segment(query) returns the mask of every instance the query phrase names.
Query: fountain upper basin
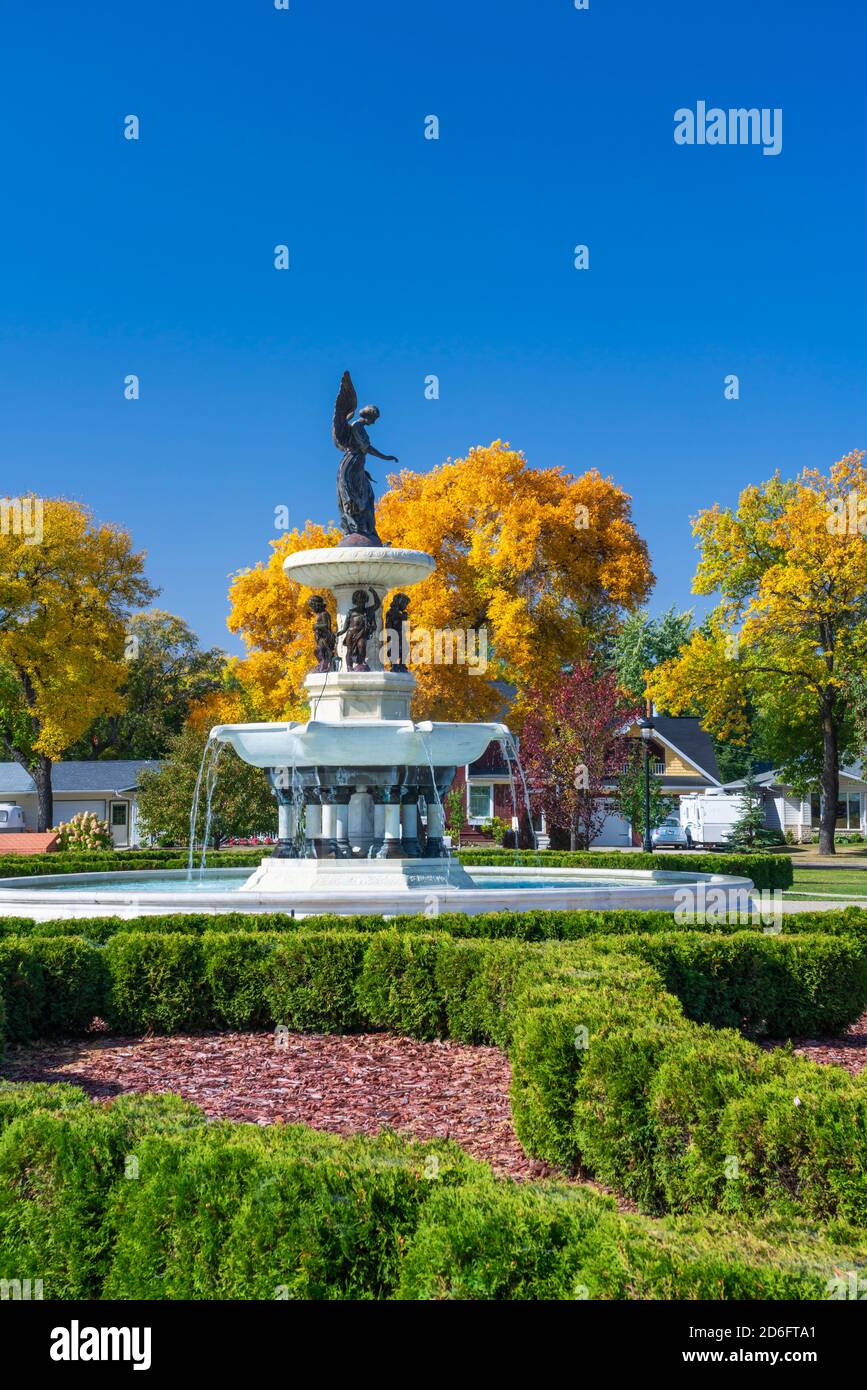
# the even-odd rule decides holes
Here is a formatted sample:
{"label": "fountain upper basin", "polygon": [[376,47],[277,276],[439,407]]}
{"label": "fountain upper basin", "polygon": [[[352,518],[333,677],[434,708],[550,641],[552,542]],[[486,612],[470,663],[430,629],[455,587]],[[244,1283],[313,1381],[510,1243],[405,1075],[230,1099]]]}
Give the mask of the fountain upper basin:
{"label": "fountain upper basin", "polygon": [[322,721],[217,725],[211,732],[212,739],[230,744],[246,763],[263,768],[290,766],[356,767],[409,766],[455,766],[473,762],[482,755],[492,741],[510,737],[508,729],[501,723],[414,723],[410,720],[361,720],[330,723]]}
{"label": "fountain upper basin", "polygon": [[400,589],[413,585],[427,578],[436,567],[433,557],[423,552],[395,547],[366,547],[339,546],[306,550],[287,555],[282,567],[292,579],[312,589],[335,588],[356,585],[363,587],[372,586],[383,590]]}

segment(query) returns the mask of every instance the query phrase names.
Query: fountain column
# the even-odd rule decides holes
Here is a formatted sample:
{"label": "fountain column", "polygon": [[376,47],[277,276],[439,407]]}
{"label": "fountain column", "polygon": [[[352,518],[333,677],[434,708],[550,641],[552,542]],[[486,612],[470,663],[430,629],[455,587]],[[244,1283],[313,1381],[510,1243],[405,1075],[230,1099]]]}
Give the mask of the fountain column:
{"label": "fountain column", "polygon": [[317,793],[308,793],[308,799],[306,803],[305,822],[305,850],[311,857],[319,857],[321,847],[322,825],[322,806]]}
{"label": "fountain column", "polygon": [[417,787],[403,791],[401,813],[403,853],[410,857],[421,857],[422,852],[418,837],[418,802],[419,792]]}
{"label": "fountain column", "polygon": [[379,856],[384,847],[385,835],[385,805],[388,795],[388,789],[381,787],[371,787],[371,794],[373,801],[373,838],[370,850],[371,857]]}
{"label": "fountain column", "polygon": [[401,841],[401,788],[399,784],[384,789],[386,793],[384,808],[384,858],[399,858],[404,856],[404,850]]}
{"label": "fountain column", "polygon": [[336,836],[337,814],[334,789],[324,787],[320,789],[321,807],[321,834],[318,844],[319,848],[317,858],[339,858]]}
{"label": "fountain column", "polygon": [[334,789],[335,833],[337,856],[341,858],[353,858],[353,853],[351,843],[349,839],[349,802],[354,791],[354,786],[341,786]]}

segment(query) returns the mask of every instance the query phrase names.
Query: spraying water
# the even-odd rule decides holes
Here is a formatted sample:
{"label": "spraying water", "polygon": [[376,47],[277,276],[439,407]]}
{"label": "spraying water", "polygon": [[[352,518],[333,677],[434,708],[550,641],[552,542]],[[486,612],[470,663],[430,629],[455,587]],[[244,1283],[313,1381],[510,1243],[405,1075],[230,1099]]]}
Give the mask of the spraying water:
{"label": "spraying water", "polygon": [[517,767],[522,787],[525,808],[534,851],[538,856],[538,842],[537,833],[534,826],[528,787],[518,752],[516,741],[510,731],[506,730],[500,741],[500,745],[510,769],[510,780],[514,781],[511,770],[512,761]]}
{"label": "spraying water", "polygon": [[188,863],[187,881],[192,881],[196,844],[196,836],[203,783],[206,790],[206,818],[202,862],[200,868],[204,868],[207,847],[212,816],[212,799],[217,776],[217,767],[224,745],[213,739],[210,733],[204,748],[196,781],[190,813]]}
{"label": "spraying water", "polygon": [[[445,813],[442,801],[437,786],[436,777],[430,749],[423,727],[415,724],[415,729],[419,733],[430,771],[434,798],[441,816],[443,828],[445,828]],[[444,846],[446,866],[446,874],[445,881],[447,886],[452,885],[452,874],[453,852],[451,846]]]}

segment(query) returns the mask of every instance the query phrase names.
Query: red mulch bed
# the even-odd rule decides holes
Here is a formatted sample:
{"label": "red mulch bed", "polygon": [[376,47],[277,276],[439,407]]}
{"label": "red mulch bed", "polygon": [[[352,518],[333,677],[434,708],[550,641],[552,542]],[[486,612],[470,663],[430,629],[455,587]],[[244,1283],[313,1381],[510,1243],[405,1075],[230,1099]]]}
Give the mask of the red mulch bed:
{"label": "red mulch bed", "polygon": [[[835,1038],[803,1039],[795,1043],[795,1053],[821,1064],[833,1064],[841,1067],[854,1075],[862,1071],[867,1064],[867,1013],[864,1013],[842,1036]],[[778,1046],[779,1042],[767,1043],[768,1046]]]}
{"label": "red mulch bed", "polygon": [[524,1155],[512,1128],[509,1100],[510,1070],[508,1059],[496,1048],[464,1046],[453,1042],[424,1042],[389,1034],[343,1036],[287,1035],[285,1048],[276,1045],[275,1034],[223,1033],[192,1036],[87,1039],[11,1049],[0,1072],[9,1081],[62,1081],[79,1085],[94,1098],[107,1099],[126,1091],[173,1091],[196,1103],[209,1117],[258,1123],[296,1122],[342,1134],[378,1132],[388,1128],[417,1139],[450,1138],[502,1175],[518,1178],[545,1176],[551,1170]]}

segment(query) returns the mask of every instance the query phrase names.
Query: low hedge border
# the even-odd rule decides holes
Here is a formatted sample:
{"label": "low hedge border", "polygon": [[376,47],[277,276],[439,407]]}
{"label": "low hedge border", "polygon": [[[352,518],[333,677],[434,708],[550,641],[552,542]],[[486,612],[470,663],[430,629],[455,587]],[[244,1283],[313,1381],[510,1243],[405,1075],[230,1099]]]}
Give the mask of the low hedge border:
{"label": "low hedge border", "polygon": [[652,1220],[616,1211],[613,1201],[583,1187],[548,1181],[520,1184],[499,1180],[449,1142],[415,1143],[390,1135],[344,1139],[300,1127],[205,1123],[202,1113],[173,1096],[124,1096],[106,1107],[89,1103],[74,1086],[0,1087],[0,1279],[42,1278],[44,1299],[326,1299],[330,1300],[823,1299],[835,1297],[867,1267],[867,1243],[861,1234],[840,1226],[823,1236],[801,1224],[762,1218],[746,1229],[719,1218]]}
{"label": "low hedge border", "polygon": [[[690,854],[610,851],[563,852],[557,851],[514,851],[495,849],[462,849],[454,856],[467,866],[519,866],[551,868],[648,869],[671,872],[726,874],[751,878],[757,889],[789,888],[793,882],[793,866],[790,858],[784,855],[720,853]],[[140,849],[123,851],[61,852],[30,856],[0,855],[0,878],[60,873],[187,868],[188,856],[185,849]],[[208,861],[212,867],[245,867],[256,863],[271,852],[268,846],[257,848],[208,851]]]}
{"label": "low hedge border", "polygon": [[[268,932],[340,931],[374,933],[384,930],[429,934],[433,931],[467,939],[578,940],[597,935],[620,935],[681,930],[723,933],[757,930],[757,924],[736,916],[727,921],[714,915],[679,924],[672,913],[658,910],[518,910],[473,915],[445,912],[429,917],[419,914],[395,916],[322,914],[298,918],[285,913],[176,913],[134,918],[106,917],[40,920],[27,917],[0,917],[0,940],[4,936],[81,936],[94,942],[105,942],[118,933],[139,933]],[[852,907],[788,914],[763,930],[766,935],[825,934],[859,934],[867,937],[867,909]]]}
{"label": "low hedge border", "polygon": [[[686,933],[593,938],[573,943],[463,940],[445,934],[341,932],[117,934],[103,947],[69,938],[10,938],[0,943],[0,970],[6,983],[10,1033],[18,1040],[79,1023],[95,1000],[114,1030],[137,1033],[278,1024],[295,1030],[338,1031],[382,1028],[426,1038],[449,1036],[468,1043],[493,1043],[508,1050],[512,1065],[512,1106],[516,1133],[528,1154],[561,1167],[586,1170],[652,1211],[720,1208],[753,1213],[771,1206],[814,1217],[867,1221],[867,1083],[778,1051],[765,1053],[737,1032],[704,1026],[733,1019],[756,1031],[780,1035],[794,1022],[841,1025],[862,1011],[867,995],[864,950],[860,938]],[[63,978],[67,1016],[48,983]]]}
{"label": "low hedge border", "polygon": [[670,851],[647,853],[640,851],[514,851],[498,849],[461,849],[457,856],[465,866],[541,866],[547,868],[638,869],[674,872],[722,874],[751,878],[757,890],[785,889],[792,885],[794,872],[791,858],[786,855],[730,853],[680,854]]}

